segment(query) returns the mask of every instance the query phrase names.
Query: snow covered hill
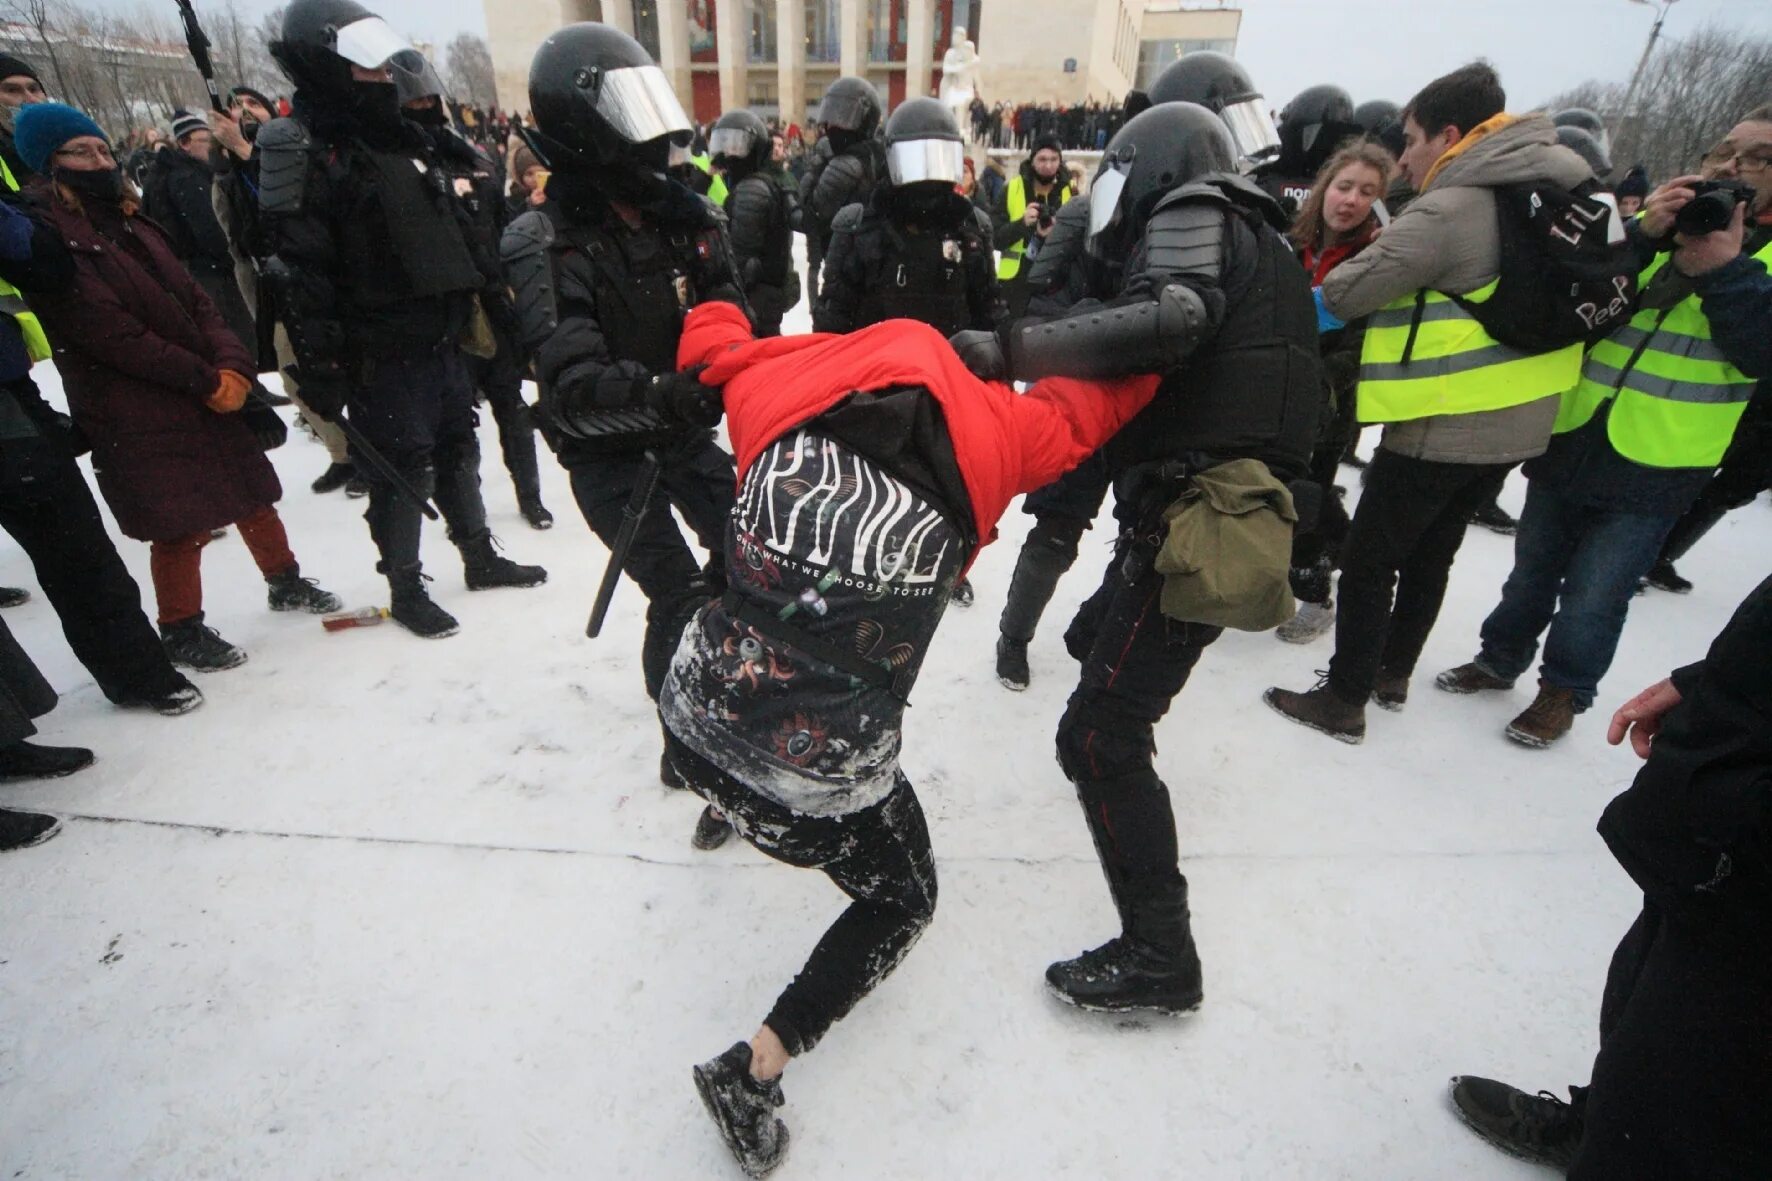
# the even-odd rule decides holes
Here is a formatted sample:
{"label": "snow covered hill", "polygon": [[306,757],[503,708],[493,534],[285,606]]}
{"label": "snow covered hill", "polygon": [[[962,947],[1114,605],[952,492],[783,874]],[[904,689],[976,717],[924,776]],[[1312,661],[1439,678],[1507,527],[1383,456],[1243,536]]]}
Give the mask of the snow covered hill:
{"label": "snow covered hill", "polygon": [[[393,625],[328,635],[311,616],[276,615],[237,536],[211,546],[203,559],[209,622],[252,654],[244,668],[201,678],[205,707],[176,719],[113,710],[70,654],[42,595],[5,619],[63,695],[42,738],[95,747],[99,764],[74,779],[0,789],[0,801],[71,817],[58,841],[0,859],[0,1172],[23,1178],[737,1177],[689,1082],[689,1066],[748,1036],[843,900],[821,877],[776,866],[741,845],[699,855],[688,844],[699,802],[657,786],[658,732],[639,680],[640,594],[624,584],[603,640],[581,634],[605,554],[575,511],[563,472],[543,460],[552,533],[524,527],[486,415],[483,474],[494,527],[512,557],[550,569],[545,589],[468,595],[440,526],[424,542],[435,597],[463,623],[459,637],[425,643]],[[1763,502],[1732,514],[1682,565],[1698,590],[1638,599],[1599,707],[1556,749],[1526,752],[1500,736],[1531,692],[1474,700],[1435,692],[1431,675],[1468,658],[1511,559],[1508,539],[1472,531],[1404,714],[1371,711],[1366,745],[1350,748],[1279,720],[1258,699],[1265,686],[1307,687],[1331,649],[1233,633],[1212,648],[1159,732],[1159,767],[1173,793],[1207,983],[1206,1007],[1192,1019],[1117,1021],[1062,1008],[1042,990],[1043,967],[1109,936],[1112,913],[1073,794],[1054,764],[1052,736],[1075,672],[1058,641],[1069,612],[1098,579],[1110,540],[1097,528],[1033,645],[1034,688],[1012,695],[991,674],[996,617],[1028,518],[1013,512],[973,573],[979,605],[949,612],[908,716],[905,765],[929,813],[943,887],[935,924],[898,973],[785,1077],[794,1144],[780,1178],[1459,1178],[1539,1175],[1476,1141],[1447,1110],[1446,1076],[1472,1071],[1552,1090],[1588,1078],[1606,959],[1638,903],[1592,826],[1637,763],[1602,740],[1611,707],[1704,649],[1738,601],[1772,566],[1772,518]],[[299,434],[273,457],[287,485],[281,508],[304,571],[357,607],[387,601],[358,503],[307,492],[325,454]],[[35,586],[24,555],[0,537],[0,584]],[[123,555],[147,594],[147,547],[121,541]],[[1524,486],[1516,475],[1502,501],[1517,512]]]}

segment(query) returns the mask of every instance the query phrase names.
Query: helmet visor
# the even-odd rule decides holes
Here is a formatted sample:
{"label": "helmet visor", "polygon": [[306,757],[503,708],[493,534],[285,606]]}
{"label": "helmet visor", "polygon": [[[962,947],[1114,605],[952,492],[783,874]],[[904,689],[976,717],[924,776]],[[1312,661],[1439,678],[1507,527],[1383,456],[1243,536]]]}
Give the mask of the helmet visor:
{"label": "helmet visor", "polygon": [[714,128],[709,138],[709,151],[711,156],[717,158],[722,156],[737,159],[748,159],[756,145],[753,134],[742,128]]}
{"label": "helmet visor", "polygon": [[1104,167],[1095,178],[1088,193],[1090,209],[1089,235],[1092,239],[1111,227],[1118,218],[1121,197],[1126,186],[1130,171],[1130,161]]}
{"label": "helmet visor", "polygon": [[1262,99],[1258,96],[1225,107],[1219,115],[1229,131],[1238,156],[1246,160],[1258,160],[1279,150],[1279,139]]}
{"label": "helmet visor", "polygon": [[825,125],[851,131],[860,130],[872,105],[864,94],[857,93],[852,95],[826,95],[820,102],[819,119]]}
{"label": "helmet visor", "polygon": [[386,63],[398,91],[400,102],[405,103],[428,97],[446,97],[447,91],[435,69],[427,59],[415,49],[404,49],[393,54]]}
{"label": "helmet visor", "polygon": [[957,141],[942,139],[919,139],[902,141],[890,145],[887,150],[888,171],[893,184],[898,186],[927,181],[937,181],[956,184],[964,178],[965,147]]}
{"label": "helmet visor", "polygon": [[663,71],[656,65],[617,68],[604,73],[596,90],[595,110],[617,134],[630,143],[640,144],[665,136],[687,143],[692,136],[692,126]]}
{"label": "helmet visor", "polygon": [[376,69],[387,65],[395,55],[412,49],[411,44],[379,17],[366,17],[337,29],[334,52],[349,62],[366,69]]}

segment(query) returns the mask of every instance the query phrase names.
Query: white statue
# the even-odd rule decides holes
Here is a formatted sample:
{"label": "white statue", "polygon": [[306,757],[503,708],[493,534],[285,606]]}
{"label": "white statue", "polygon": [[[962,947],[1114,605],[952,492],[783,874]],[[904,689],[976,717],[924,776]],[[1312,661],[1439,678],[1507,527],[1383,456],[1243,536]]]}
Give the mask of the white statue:
{"label": "white statue", "polygon": [[942,60],[942,79],[939,92],[940,99],[952,112],[961,129],[971,129],[970,107],[977,93],[977,77],[980,61],[976,48],[962,27],[956,27],[953,32],[951,45],[944,53]]}

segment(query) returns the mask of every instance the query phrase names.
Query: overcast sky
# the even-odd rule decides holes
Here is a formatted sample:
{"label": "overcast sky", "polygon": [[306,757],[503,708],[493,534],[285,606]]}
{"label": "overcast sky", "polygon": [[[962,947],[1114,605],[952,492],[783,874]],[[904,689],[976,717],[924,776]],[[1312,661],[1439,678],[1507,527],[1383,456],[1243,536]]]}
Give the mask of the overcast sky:
{"label": "overcast sky", "polygon": [[[1244,0],[1239,55],[1276,108],[1301,88],[1325,81],[1346,87],[1358,101],[1379,97],[1401,102],[1431,78],[1479,55],[1494,62],[1517,110],[1590,78],[1627,80],[1655,18],[1651,7],[1628,0]],[[441,45],[462,28],[485,33],[487,20],[481,0],[362,0],[411,37]],[[1710,23],[1772,37],[1772,0],[1675,0],[1663,35],[1677,37]],[[276,0],[240,0],[255,14],[275,6]],[[982,0],[1032,10],[1040,0]],[[554,3],[558,0],[494,0],[494,9],[526,3]],[[127,10],[143,0],[98,0]],[[195,0],[200,16],[207,0]]]}

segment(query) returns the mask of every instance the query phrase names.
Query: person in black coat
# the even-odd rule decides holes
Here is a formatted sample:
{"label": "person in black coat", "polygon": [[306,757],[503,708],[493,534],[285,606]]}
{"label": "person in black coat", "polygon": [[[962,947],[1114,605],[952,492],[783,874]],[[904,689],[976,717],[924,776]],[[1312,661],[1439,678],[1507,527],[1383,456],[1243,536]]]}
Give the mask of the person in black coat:
{"label": "person in black coat", "polygon": [[812,294],[815,302],[823,291],[823,262],[829,251],[837,217],[847,206],[866,203],[887,174],[883,147],[878,136],[884,112],[877,90],[865,78],[843,77],[836,80],[821,99],[819,114],[822,136],[813,149],[811,163],[800,185],[800,201],[803,211],[803,228],[807,235]]}
{"label": "person in black coat", "polygon": [[[95,760],[92,751],[83,748],[47,746],[26,741],[37,732],[33,720],[50,712],[57,702],[57,694],[11,634],[4,622],[0,622],[0,782],[17,782],[65,776],[85,768]],[[59,821],[48,815],[0,808],[0,852],[28,847],[52,839],[59,831]]]}
{"label": "person in black coat", "polygon": [[740,279],[755,318],[757,337],[779,336],[784,313],[798,304],[801,293],[799,276],[792,259],[792,239],[797,201],[769,172],[774,143],[761,119],[746,109],[723,114],[710,135],[710,149],[715,166],[722,170],[729,187],[725,205],[731,244]]}
{"label": "person in black coat", "polygon": [[1772,1093],[1772,660],[1772,577],[1751,592],[1702,659],[1650,687],[1615,712],[1606,738],[1616,746],[1628,737],[1634,752],[1647,760],[1630,787],[1607,806],[1598,827],[1610,850],[1644,895],[1643,909],[1615,952],[1600,1003],[1600,1047],[1588,1087],[1572,1087],[1570,1104],[1474,1076],[1454,1078],[1451,1095],[1456,1113],[1478,1134],[1513,1155],[1566,1168],[1573,1181],[1625,1178],[1739,1178],[1772,1176],[1772,1124],[1765,1119],[1765,1097]]}

